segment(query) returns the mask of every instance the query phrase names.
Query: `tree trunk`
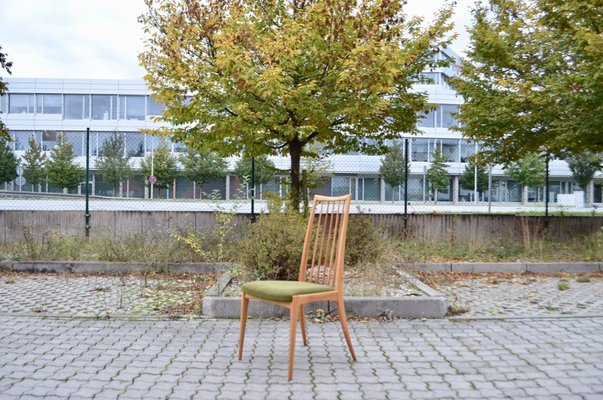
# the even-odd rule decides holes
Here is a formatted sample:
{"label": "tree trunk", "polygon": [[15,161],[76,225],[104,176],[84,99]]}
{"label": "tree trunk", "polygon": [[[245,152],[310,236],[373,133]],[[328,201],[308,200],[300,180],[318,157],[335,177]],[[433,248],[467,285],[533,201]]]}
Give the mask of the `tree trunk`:
{"label": "tree trunk", "polygon": [[291,160],[291,173],[290,171],[291,185],[290,200],[292,209],[299,211],[300,202],[301,186],[300,171],[301,155],[303,146],[297,137],[293,139],[293,140],[289,142],[289,149]]}

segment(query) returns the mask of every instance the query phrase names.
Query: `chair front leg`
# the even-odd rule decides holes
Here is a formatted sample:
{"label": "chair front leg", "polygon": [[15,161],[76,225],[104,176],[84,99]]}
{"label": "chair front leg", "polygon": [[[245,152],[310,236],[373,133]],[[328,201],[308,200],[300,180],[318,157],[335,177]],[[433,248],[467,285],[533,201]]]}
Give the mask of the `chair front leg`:
{"label": "chair front leg", "polygon": [[290,309],[290,330],[289,353],[289,368],[288,377],[289,381],[292,380],[295,349],[296,331],[296,324],[299,310],[299,306],[294,298],[291,304]]}
{"label": "chair front leg", "polygon": [[244,292],[243,294],[242,292],[241,305],[240,330],[239,349],[238,357],[241,361],[243,350],[246,325],[248,310],[249,299]]}

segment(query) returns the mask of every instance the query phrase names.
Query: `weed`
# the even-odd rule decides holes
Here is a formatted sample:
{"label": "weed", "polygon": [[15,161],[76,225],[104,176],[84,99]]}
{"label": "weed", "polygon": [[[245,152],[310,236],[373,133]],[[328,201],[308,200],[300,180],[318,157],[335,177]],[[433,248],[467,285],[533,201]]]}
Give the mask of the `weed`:
{"label": "weed", "polygon": [[561,291],[564,291],[570,289],[570,284],[566,279],[561,279],[558,283],[557,285],[557,289]]}
{"label": "weed", "polygon": [[469,312],[470,310],[468,307],[462,304],[455,302],[450,305],[448,309],[448,315],[453,316],[460,315]]}

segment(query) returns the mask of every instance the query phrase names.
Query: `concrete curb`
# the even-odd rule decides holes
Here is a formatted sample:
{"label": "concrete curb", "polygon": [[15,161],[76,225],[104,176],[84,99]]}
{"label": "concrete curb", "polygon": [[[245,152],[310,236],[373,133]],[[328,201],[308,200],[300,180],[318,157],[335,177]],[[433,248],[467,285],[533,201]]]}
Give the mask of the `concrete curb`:
{"label": "concrete curb", "polygon": [[[449,304],[446,297],[417,279],[407,274],[402,274],[426,296],[410,297],[345,297],[346,314],[350,317],[376,317],[384,313],[387,317],[408,318],[443,318],[447,313]],[[203,299],[203,315],[209,318],[240,318],[240,297],[224,297],[213,295],[206,295]],[[283,317],[288,316],[288,311],[284,308],[268,303],[257,301],[251,301],[249,305],[248,316],[260,318]],[[328,312],[336,310],[336,303],[328,301],[308,304],[305,312],[313,312],[319,308]],[[214,286],[207,292],[213,294],[219,292]],[[221,277],[219,281],[224,281]]]}
{"label": "concrete curb", "polygon": [[203,274],[224,272],[227,268],[229,263],[188,263],[184,264],[178,263],[168,264],[164,266],[153,266],[143,262],[133,262],[129,263],[119,262],[77,261],[38,261],[28,262],[0,261],[0,269],[4,269],[19,272],[66,273],[64,272],[87,273],[117,273],[140,272],[151,269],[159,270],[171,273],[199,273]]}
{"label": "concrete curb", "polygon": [[548,263],[527,263],[523,262],[513,263],[485,263],[430,263],[403,265],[398,265],[402,268],[420,271],[439,272],[464,272],[481,273],[492,272],[515,273],[525,273],[529,272],[534,273],[558,272],[577,273],[582,273],[603,272],[603,263],[595,262],[570,262]]}

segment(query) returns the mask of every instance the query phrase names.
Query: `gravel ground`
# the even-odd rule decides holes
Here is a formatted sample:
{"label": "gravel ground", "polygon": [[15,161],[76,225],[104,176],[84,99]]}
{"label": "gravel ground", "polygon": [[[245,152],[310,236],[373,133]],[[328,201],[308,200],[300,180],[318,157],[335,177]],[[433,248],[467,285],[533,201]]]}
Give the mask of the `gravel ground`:
{"label": "gravel ground", "polygon": [[40,314],[104,318],[123,315],[134,316],[138,315],[175,316],[183,314],[200,314],[199,306],[203,293],[216,280],[214,275],[159,275],[146,278],[142,275],[125,275],[117,276],[95,275],[14,273],[1,272],[0,277],[0,314],[23,315]]}

